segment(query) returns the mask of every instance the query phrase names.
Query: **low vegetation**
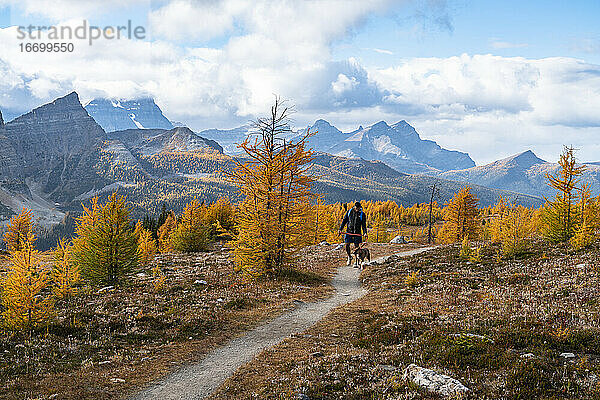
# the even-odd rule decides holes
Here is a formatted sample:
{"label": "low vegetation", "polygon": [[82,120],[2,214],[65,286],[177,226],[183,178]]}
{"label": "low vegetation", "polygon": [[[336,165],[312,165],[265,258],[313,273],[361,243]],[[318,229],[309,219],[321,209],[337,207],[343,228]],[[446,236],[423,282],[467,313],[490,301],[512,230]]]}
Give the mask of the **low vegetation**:
{"label": "low vegetation", "polygon": [[297,398],[320,399],[433,399],[441,397],[403,379],[403,371],[411,362],[461,380],[471,391],[466,398],[481,399],[596,399],[600,398],[600,305],[597,300],[600,292],[597,282],[600,249],[597,244],[584,250],[575,251],[563,244],[547,246],[537,240],[530,244],[532,250],[518,259],[497,257],[501,244],[488,244],[482,247],[479,263],[459,257],[459,245],[446,246],[408,259],[393,259],[383,264],[370,266],[361,275],[370,292],[364,298],[334,311],[313,328],[266,351],[228,380],[212,399],[266,399]]}

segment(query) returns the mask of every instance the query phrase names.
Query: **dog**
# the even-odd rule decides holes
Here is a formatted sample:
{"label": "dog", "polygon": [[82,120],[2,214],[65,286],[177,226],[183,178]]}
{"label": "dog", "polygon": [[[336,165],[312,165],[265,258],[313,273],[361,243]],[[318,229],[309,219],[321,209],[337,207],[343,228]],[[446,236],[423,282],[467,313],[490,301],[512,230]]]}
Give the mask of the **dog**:
{"label": "dog", "polygon": [[370,253],[369,249],[362,247],[360,247],[354,250],[355,262],[355,267],[359,267],[362,271],[365,260],[365,259],[369,261],[370,262],[371,260]]}

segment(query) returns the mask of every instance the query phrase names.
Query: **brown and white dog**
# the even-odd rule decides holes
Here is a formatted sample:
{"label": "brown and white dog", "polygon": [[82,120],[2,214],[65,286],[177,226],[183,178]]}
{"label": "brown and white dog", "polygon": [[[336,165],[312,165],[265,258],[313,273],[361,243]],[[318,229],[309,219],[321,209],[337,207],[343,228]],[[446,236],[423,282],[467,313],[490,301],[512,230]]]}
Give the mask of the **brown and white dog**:
{"label": "brown and white dog", "polygon": [[355,262],[355,267],[359,267],[362,271],[365,260],[371,261],[370,253],[369,249],[362,247],[358,247],[358,248],[354,250]]}

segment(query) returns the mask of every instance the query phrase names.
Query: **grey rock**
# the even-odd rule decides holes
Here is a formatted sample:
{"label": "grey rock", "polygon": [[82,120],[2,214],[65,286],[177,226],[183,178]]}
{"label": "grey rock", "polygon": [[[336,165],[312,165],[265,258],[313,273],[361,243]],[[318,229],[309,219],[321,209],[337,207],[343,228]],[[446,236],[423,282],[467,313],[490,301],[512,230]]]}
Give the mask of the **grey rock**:
{"label": "grey rock", "polygon": [[576,357],[574,353],[568,352],[564,352],[560,354],[560,357],[568,359],[571,359]]}
{"label": "grey rock", "polygon": [[404,379],[408,380],[432,392],[445,396],[453,396],[463,394],[470,390],[459,381],[446,375],[440,374],[430,369],[420,367],[414,364],[410,364],[404,372]]}
{"label": "grey rock", "polygon": [[405,236],[399,235],[397,235],[397,236],[393,238],[390,242],[390,243],[397,244],[406,244],[408,243],[404,237]]}

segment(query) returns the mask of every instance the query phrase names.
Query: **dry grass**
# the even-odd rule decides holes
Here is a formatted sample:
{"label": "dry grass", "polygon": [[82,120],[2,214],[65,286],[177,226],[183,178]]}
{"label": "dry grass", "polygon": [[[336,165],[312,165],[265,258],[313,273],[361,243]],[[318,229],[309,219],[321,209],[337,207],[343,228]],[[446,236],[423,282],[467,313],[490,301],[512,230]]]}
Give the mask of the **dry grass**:
{"label": "dry grass", "polygon": [[[184,364],[198,360],[211,349],[263,321],[294,307],[294,300],[311,301],[329,296],[332,290],[329,279],[343,260],[342,250],[334,251],[334,246],[313,246],[305,250],[295,269],[285,271],[276,279],[251,282],[234,272],[227,251],[218,244],[211,252],[189,255],[159,255],[150,266],[137,270],[125,286],[114,288],[81,287],[81,294],[69,304],[58,303],[54,320],[49,326],[30,335],[2,333],[0,337],[0,399],[44,398],[57,394],[56,399],[107,399],[119,397],[163,376]],[[157,265],[165,272],[166,279],[161,292],[154,291],[152,269]],[[397,246],[372,244],[374,257],[394,251]]]}
{"label": "dry grass", "polygon": [[[562,247],[551,247],[544,243],[536,243],[531,251],[518,260],[497,260],[495,246],[484,246],[481,251],[481,261],[475,262],[459,259],[459,246],[447,246],[425,254],[370,267],[363,272],[363,279],[372,291],[364,298],[336,310],[307,332],[263,353],[228,380],[212,399],[289,399],[304,394],[311,399],[419,399],[438,398],[401,379],[402,371],[410,362],[456,377],[472,390],[470,398],[543,399],[600,399],[600,270],[600,248],[577,252]],[[569,360],[559,355],[564,352],[574,352],[576,357]],[[419,280],[407,282],[405,277],[418,273]]]}

